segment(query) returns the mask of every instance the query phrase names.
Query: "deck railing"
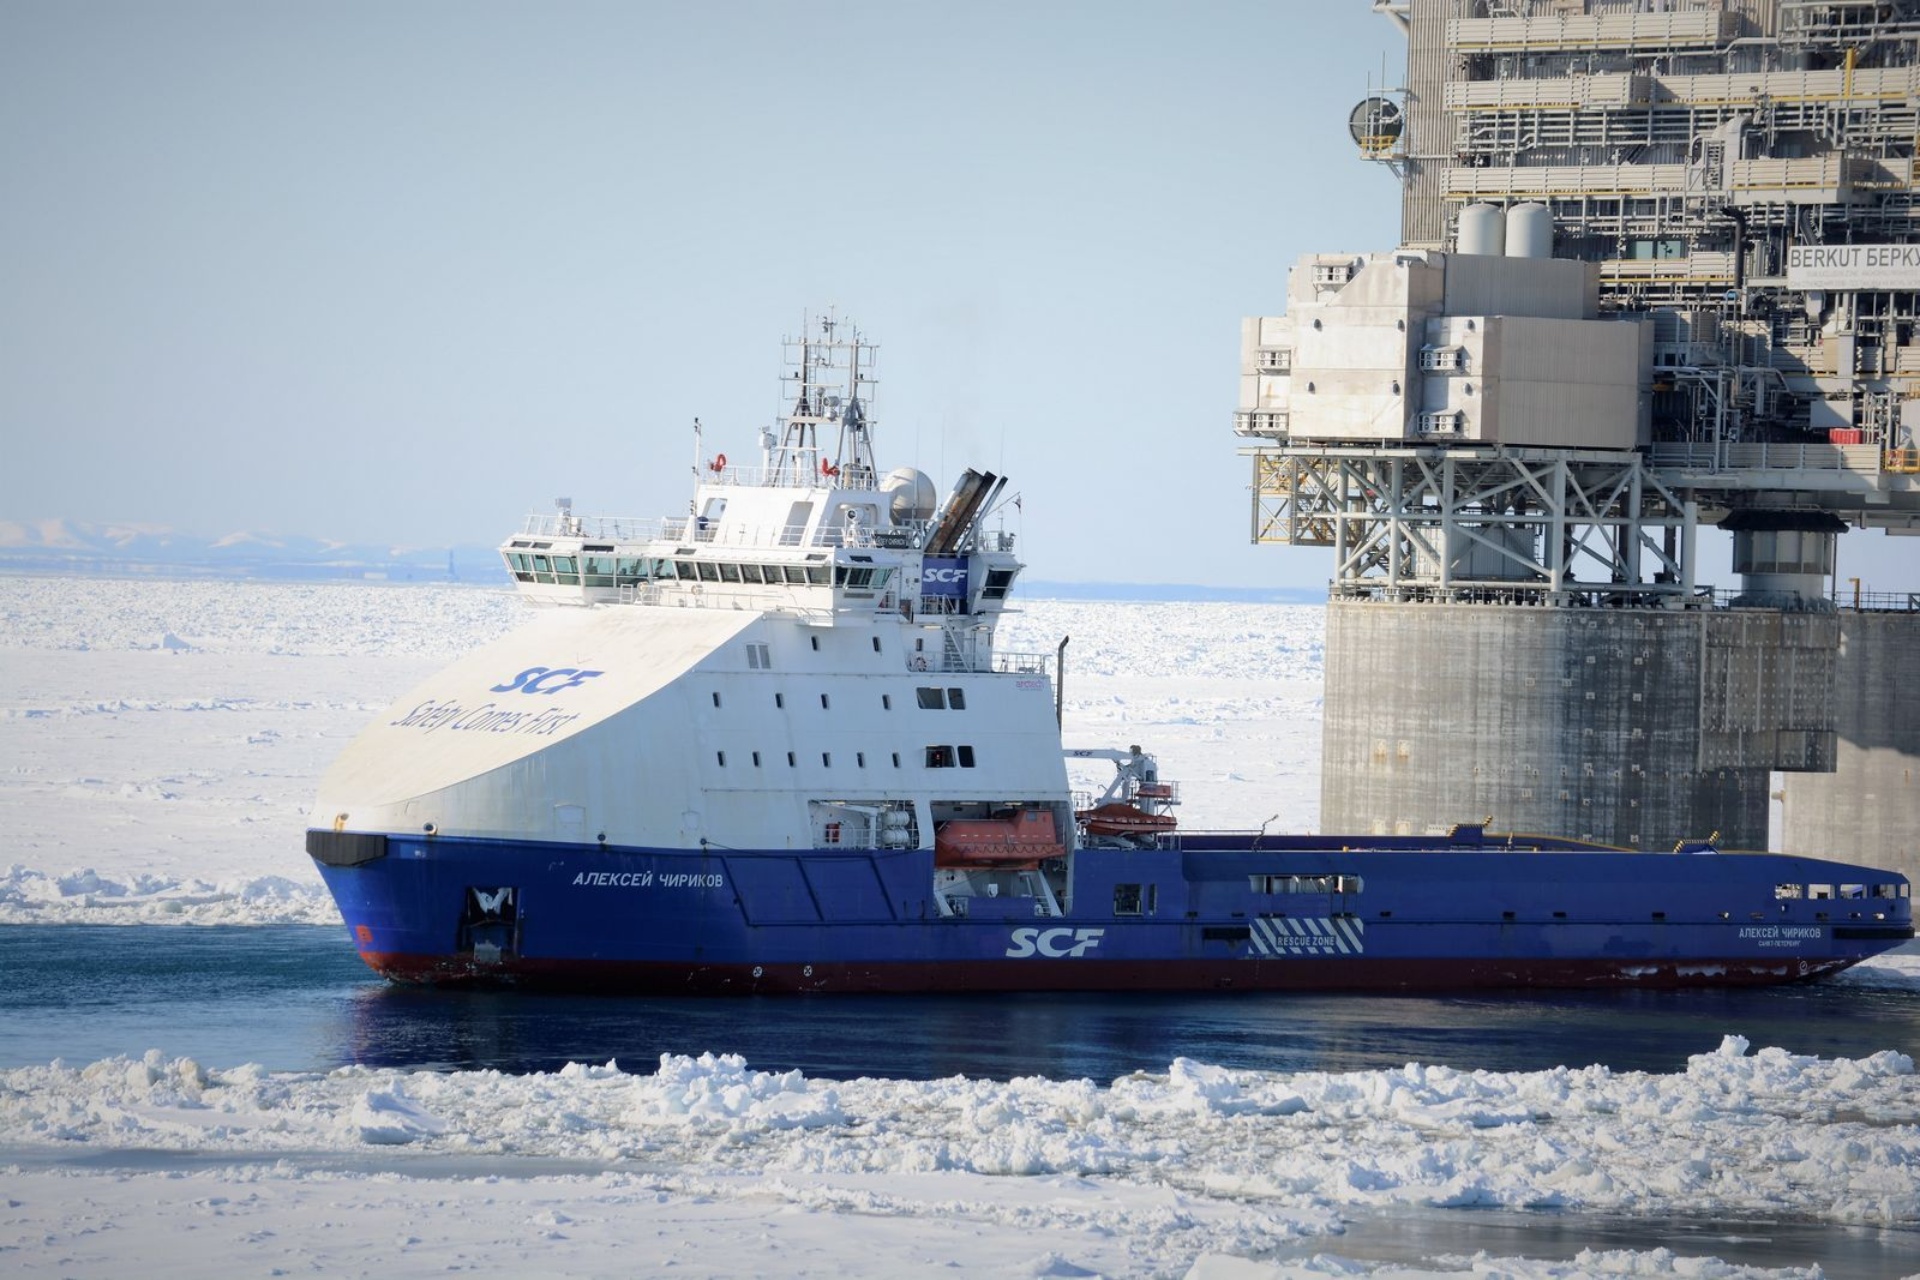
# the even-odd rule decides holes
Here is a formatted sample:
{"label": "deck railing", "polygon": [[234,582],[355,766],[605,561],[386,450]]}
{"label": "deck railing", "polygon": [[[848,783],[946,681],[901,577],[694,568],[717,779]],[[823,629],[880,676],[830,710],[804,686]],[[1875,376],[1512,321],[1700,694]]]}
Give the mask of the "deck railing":
{"label": "deck railing", "polygon": [[1774,442],[1766,443],[1661,443],[1651,446],[1649,460],[1655,468],[1708,471],[1751,470],[1796,470],[1878,472],[1881,466],[1881,451],[1877,445],[1839,445],[1815,442]]}

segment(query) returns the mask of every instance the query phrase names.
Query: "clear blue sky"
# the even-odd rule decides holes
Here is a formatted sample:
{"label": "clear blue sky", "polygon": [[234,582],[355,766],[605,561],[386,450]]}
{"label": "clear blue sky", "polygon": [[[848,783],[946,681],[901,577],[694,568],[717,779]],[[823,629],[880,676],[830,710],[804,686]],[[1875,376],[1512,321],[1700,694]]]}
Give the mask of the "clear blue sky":
{"label": "clear blue sky", "polygon": [[1385,67],[1398,79],[1404,42],[1363,0],[960,3],[220,3],[0,0],[0,424],[10,457],[0,474],[0,517],[148,521],[211,534],[244,528],[421,545],[490,542],[561,493],[583,510],[642,516],[684,509],[696,415],[713,450],[745,457],[778,408],[779,341],[808,311],[835,305],[881,342],[878,444],[883,466],[913,462],[945,485],[967,463],[1005,472],[1024,496],[1020,544],[1036,578],[1314,586],[1329,572],[1325,554],[1248,546],[1248,472],[1232,434],[1240,316],[1282,309],[1285,267],[1301,252],[1391,248],[1399,225],[1394,179],[1356,157],[1344,119]]}

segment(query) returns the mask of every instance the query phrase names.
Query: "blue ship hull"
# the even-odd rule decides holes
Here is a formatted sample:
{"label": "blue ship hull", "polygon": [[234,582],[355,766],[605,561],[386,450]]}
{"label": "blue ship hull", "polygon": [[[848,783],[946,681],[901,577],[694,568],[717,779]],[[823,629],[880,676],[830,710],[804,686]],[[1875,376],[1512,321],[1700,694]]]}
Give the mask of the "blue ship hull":
{"label": "blue ship hull", "polygon": [[364,961],[394,980],[496,982],[642,993],[731,993],[1094,990],[1392,990],[1509,987],[1734,985],[1796,981],[1836,971],[1913,937],[1907,881],[1879,869],[1774,854],[1638,854],[1529,838],[1525,847],[1473,831],[1464,839],[1184,836],[1152,848],[1078,850],[1059,900],[1006,895],[942,900],[930,850],[797,851],[673,850],[423,836],[338,835],[313,830],[308,842]]}

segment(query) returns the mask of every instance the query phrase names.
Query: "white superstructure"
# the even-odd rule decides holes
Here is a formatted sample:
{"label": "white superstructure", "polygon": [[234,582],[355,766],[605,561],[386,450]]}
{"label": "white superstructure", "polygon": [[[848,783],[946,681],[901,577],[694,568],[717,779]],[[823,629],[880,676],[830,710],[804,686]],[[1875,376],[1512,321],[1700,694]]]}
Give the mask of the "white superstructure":
{"label": "white superstructure", "polygon": [[939,847],[955,894],[987,892],[994,877],[1034,874],[1035,863],[1072,847],[1074,820],[1046,655],[996,652],[993,632],[1020,566],[1011,534],[989,525],[1005,481],[969,469],[940,503],[928,478],[912,468],[880,473],[873,459],[869,402],[877,350],[848,322],[829,319],[788,345],[788,412],[780,431],[765,430],[754,464],[705,455],[689,514],[654,520],[599,519],[571,513],[534,517],[500,549],[518,585],[543,616],[431,678],[351,746],[324,781],[315,825],[346,831],[421,830],[443,835],[595,843],[627,848],[854,849]]}

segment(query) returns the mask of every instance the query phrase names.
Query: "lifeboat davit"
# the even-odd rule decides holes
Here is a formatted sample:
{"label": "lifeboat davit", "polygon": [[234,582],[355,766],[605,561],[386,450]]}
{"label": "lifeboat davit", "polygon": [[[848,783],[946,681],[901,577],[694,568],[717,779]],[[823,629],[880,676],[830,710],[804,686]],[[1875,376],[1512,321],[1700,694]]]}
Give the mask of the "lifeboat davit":
{"label": "lifeboat davit", "polygon": [[935,867],[953,868],[986,866],[1032,869],[1045,859],[1065,855],[1052,812],[1043,810],[1022,810],[987,819],[952,819],[940,825],[935,836]]}
{"label": "lifeboat davit", "polygon": [[1090,809],[1076,812],[1076,819],[1083,825],[1090,836],[1114,836],[1155,835],[1173,831],[1177,826],[1177,819],[1171,814],[1149,812],[1133,804],[1122,802],[1112,802]]}

